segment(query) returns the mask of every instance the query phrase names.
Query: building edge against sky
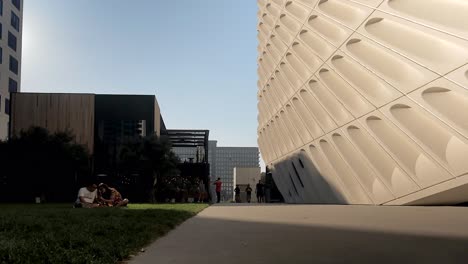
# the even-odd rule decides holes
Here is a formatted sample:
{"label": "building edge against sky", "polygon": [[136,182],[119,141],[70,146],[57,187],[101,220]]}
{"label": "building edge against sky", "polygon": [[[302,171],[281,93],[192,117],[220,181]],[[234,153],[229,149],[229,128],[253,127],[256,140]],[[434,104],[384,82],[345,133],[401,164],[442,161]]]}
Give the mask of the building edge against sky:
{"label": "building edge against sky", "polygon": [[22,43],[23,8],[23,0],[5,0],[0,2],[0,87],[0,140],[4,140],[8,137],[10,108],[10,93],[20,91],[21,77],[21,65]]}
{"label": "building edge against sky", "polygon": [[464,0],[444,1],[400,0],[258,0],[258,119],[258,141],[262,156],[286,202],[294,203],[380,204],[393,205],[452,204],[468,201],[468,86],[468,6]]}

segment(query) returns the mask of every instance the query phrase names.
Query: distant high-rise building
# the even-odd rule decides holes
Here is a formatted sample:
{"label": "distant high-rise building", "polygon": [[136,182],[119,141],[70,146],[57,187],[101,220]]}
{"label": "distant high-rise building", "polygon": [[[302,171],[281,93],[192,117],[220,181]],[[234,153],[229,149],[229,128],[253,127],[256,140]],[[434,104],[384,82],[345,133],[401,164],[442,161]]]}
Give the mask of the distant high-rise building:
{"label": "distant high-rise building", "polygon": [[21,77],[21,65],[22,43],[23,5],[23,0],[1,0],[0,3],[0,140],[4,140],[8,137],[10,108],[10,93],[20,91]]}
{"label": "distant high-rise building", "polygon": [[286,202],[295,203],[327,203],[393,205],[452,204],[468,201],[468,15],[468,6],[465,0],[435,1],[405,0],[258,0],[258,77],[258,142],[265,162]]}
{"label": "distant high-rise building", "polygon": [[259,151],[257,147],[217,147],[217,141],[209,141],[209,161],[211,170],[210,171],[211,182],[213,182],[219,177],[223,183],[221,196],[224,201],[228,201],[232,199],[235,186],[234,185],[234,180],[233,173],[235,167],[259,167]]}
{"label": "distant high-rise building", "polygon": [[217,141],[215,140],[209,140],[209,144],[208,146],[209,152],[208,161],[210,165],[210,171],[209,173],[211,182],[213,182],[217,179],[215,178],[216,166],[216,160],[217,154],[216,156]]}

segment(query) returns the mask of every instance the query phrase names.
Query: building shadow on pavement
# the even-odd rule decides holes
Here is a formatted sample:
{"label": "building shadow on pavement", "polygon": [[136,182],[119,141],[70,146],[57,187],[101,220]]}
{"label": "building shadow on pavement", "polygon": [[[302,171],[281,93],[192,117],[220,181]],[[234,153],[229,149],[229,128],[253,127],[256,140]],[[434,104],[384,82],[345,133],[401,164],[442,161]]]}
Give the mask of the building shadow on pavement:
{"label": "building shadow on pavement", "polygon": [[296,225],[256,222],[237,221],[200,217],[191,219],[174,231],[151,246],[146,253],[137,257],[132,263],[281,263],[468,263],[468,237],[460,238],[408,233],[386,232],[379,230],[364,229],[306,225]]}

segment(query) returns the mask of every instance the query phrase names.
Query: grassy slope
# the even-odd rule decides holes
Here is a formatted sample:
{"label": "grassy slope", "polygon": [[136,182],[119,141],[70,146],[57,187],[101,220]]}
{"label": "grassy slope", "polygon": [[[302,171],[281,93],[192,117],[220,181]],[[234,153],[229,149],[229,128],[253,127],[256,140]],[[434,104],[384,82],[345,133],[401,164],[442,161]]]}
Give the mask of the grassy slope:
{"label": "grassy slope", "polygon": [[69,205],[0,205],[0,263],[114,263],[127,257],[133,252],[138,250],[205,208],[207,205],[197,204],[164,204],[160,205],[144,204],[135,204],[123,209],[113,208],[83,209],[74,209]]}

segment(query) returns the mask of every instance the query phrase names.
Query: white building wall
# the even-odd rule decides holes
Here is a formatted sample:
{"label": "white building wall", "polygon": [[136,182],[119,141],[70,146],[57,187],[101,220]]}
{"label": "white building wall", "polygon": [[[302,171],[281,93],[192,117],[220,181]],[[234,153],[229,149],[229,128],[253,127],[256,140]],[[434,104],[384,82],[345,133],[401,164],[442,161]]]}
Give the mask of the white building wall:
{"label": "white building wall", "polygon": [[[261,180],[261,171],[260,167],[244,168],[246,167],[236,167],[233,169],[234,189],[236,185],[239,185],[241,190],[241,198],[242,202],[246,202],[246,196],[245,189],[249,184],[252,189],[252,193],[251,202],[257,202],[255,191],[256,184]],[[235,193],[233,193],[233,199],[235,199]]]}
{"label": "white building wall", "polygon": [[[0,140],[5,140],[8,136],[8,131],[9,115],[5,113],[6,109],[5,107],[10,99],[9,85],[10,79],[17,82],[17,91],[20,91],[21,81],[21,65],[22,43],[23,7],[23,0],[20,1],[20,9],[19,9],[13,5],[11,0],[3,0],[1,5],[3,8],[0,16],[1,34],[0,44],[2,59],[0,65],[0,136]],[[9,70],[10,56],[14,57],[18,62],[18,73],[16,74]],[[10,31],[16,38],[16,51],[9,47],[8,43],[9,33]],[[19,30],[17,31],[11,24],[12,12],[19,17]]]}
{"label": "white building wall", "polygon": [[464,0],[285,0],[258,0],[258,77],[258,143],[266,163],[272,170],[281,191],[287,202],[370,204],[450,204],[468,201],[468,81],[468,3]]}

